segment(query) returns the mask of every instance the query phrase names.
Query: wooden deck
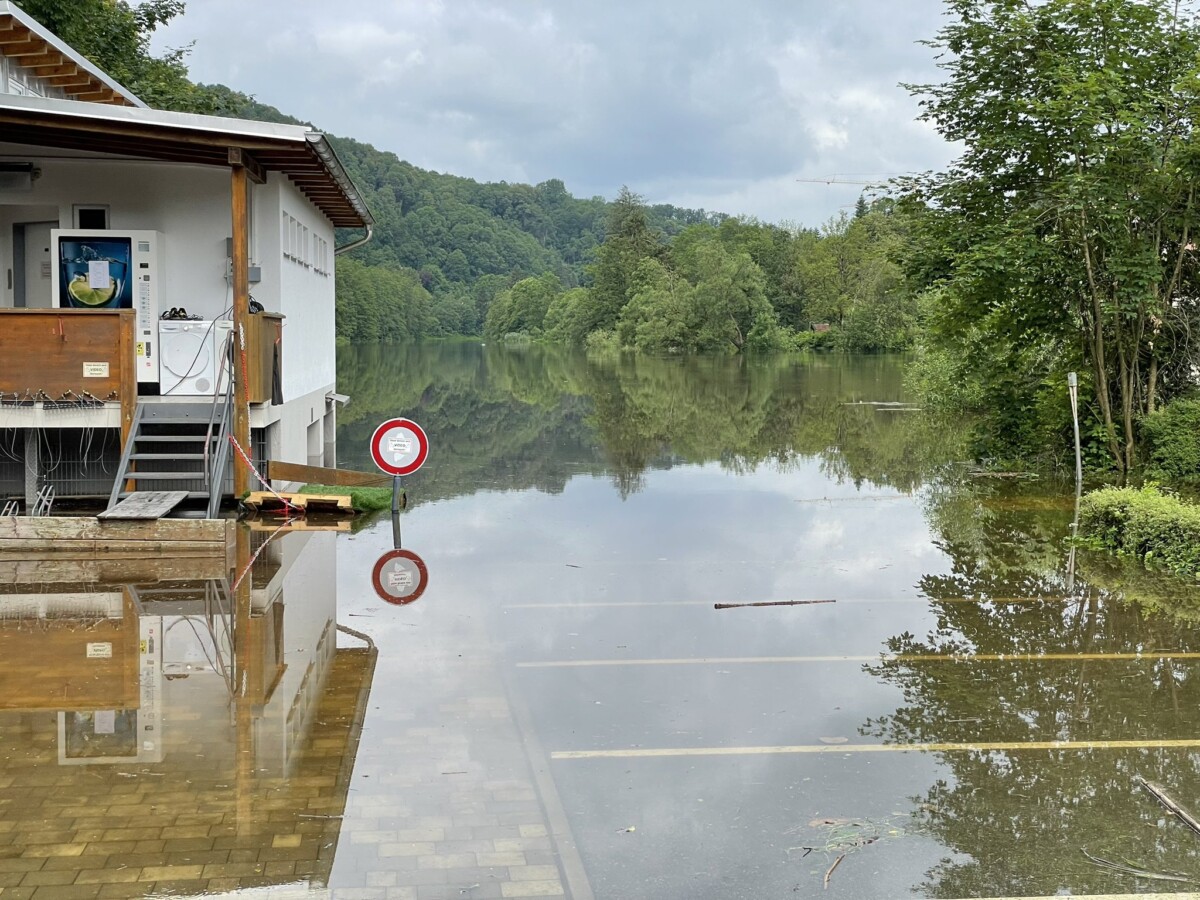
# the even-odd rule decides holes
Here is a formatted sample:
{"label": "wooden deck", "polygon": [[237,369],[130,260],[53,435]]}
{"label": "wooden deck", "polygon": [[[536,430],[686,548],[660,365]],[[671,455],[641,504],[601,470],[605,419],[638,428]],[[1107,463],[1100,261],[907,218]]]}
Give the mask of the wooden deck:
{"label": "wooden deck", "polygon": [[350,496],[258,491],[250,493],[242,502],[249,509],[265,513],[280,513],[289,511],[285,506],[283,501],[296,510],[297,515],[311,512],[344,515],[355,515]]}
{"label": "wooden deck", "polygon": [[102,521],[96,517],[16,517],[0,518],[0,560],[6,554],[53,555],[57,558],[119,558],[140,559],[152,554],[162,554],[172,558],[191,557],[212,557],[227,559],[232,549],[235,524],[232,520],[162,519],[147,521],[114,520]]}

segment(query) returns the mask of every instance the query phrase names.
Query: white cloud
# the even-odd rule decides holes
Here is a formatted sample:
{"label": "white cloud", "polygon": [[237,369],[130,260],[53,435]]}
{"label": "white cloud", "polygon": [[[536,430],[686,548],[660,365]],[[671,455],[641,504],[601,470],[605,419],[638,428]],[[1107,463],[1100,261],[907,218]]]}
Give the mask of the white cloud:
{"label": "white cloud", "polygon": [[[850,171],[874,175],[944,166],[951,152],[927,126],[915,123],[916,102],[896,83],[936,78],[930,51],[915,44],[939,27],[937,6],[919,0],[842,4],[800,0],[751,0],[735,5],[713,0],[660,0],[652,4],[618,0],[602,5],[530,0],[463,0],[459,2],[347,0],[331,11],[314,0],[195,0],[161,37],[159,47],[196,41],[190,62],[195,79],[228,84],[332,132],[365,140],[423,167],[482,179],[541,180],[561,177],[578,196],[612,195],[626,183],[652,200],[815,225],[857,197],[858,189],[817,190],[794,179]],[[227,29],[235,17],[244,27]]]}

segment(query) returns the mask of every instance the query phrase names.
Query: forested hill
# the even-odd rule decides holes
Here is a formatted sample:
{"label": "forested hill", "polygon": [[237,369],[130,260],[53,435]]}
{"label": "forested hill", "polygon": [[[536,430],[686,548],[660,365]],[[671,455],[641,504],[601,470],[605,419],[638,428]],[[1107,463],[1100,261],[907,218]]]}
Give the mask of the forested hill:
{"label": "forested hill", "polygon": [[[486,305],[479,293],[492,293],[528,276],[553,272],[567,288],[579,285],[598,245],[603,242],[610,203],[601,197],[582,199],[572,196],[558,178],[537,185],[478,182],[467,178],[421,169],[388,152],[354,139],[330,135],[330,139],[377,221],[373,240],[351,256],[366,265],[413,270],[424,287],[436,295],[470,293],[477,304]],[[262,121],[315,126],[222,85],[200,86],[214,100],[219,114]],[[646,209],[649,224],[669,238],[691,224],[719,224],[727,215],[657,204]]]}

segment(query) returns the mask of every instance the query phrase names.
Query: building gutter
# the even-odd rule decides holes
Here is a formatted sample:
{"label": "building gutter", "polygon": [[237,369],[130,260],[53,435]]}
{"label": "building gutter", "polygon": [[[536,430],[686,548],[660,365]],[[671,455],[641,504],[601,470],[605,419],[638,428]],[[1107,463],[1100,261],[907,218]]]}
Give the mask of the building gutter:
{"label": "building gutter", "polygon": [[370,241],[373,236],[373,224],[365,224],[366,232],[364,236],[340,247],[334,248],[334,255],[337,256],[363,245]]}

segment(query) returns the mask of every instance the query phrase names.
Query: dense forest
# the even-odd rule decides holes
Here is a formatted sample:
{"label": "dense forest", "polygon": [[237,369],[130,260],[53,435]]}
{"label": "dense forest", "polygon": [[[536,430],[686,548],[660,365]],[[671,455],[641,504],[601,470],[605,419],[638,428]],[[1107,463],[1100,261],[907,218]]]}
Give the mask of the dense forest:
{"label": "dense forest", "polygon": [[[353,341],[396,341],[447,335],[524,336],[577,344],[620,345],[656,351],[771,349],[815,344],[866,350],[896,349],[910,345],[916,304],[894,256],[905,230],[892,206],[859,204],[854,216],[841,215],[819,228],[786,227],[701,210],[647,203],[623,188],[617,200],[573,197],[560,179],[534,185],[482,182],[417,168],[394,154],[346,137],[329,136],[377,221],[373,241],[338,259],[338,336]],[[317,127],[227,86],[191,83],[182,50],[154,57],[148,46],[153,32],[184,12],[183,0],[151,0],[135,6],[107,0],[26,0],[22,7],[128,85],[155,107]]]}
{"label": "dense forest", "polygon": [[[1195,255],[1200,167],[1194,124],[1200,117],[1200,26],[1193,0],[1064,0],[1032,5],[996,0],[946,0],[946,26],[928,42],[944,74],[943,82],[911,86],[924,120],[962,152],[947,170],[894,181],[885,194],[817,227],[787,226],[646,202],[623,188],[616,200],[573,197],[562,182],[489,184],[417,168],[394,154],[348,138],[331,138],[378,221],[375,240],[338,259],[338,336],[354,341],[397,341],[456,334],[668,353],[825,347],[868,351],[913,348],[912,384],[925,404],[978,415],[977,455],[1011,460],[1044,453],[1060,459],[1072,433],[1065,375],[1079,372],[1083,438],[1088,465],[1128,476],[1149,458],[1164,472],[1199,451],[1195,408],[1177,404],[1195,393],[1200,361],[1200,266]],[[298,121],[229,87],[191,83],[182,50],[153,55],[149,36],[184,11],[184,0],[23,0],[21,6],[156,107],[292,123]]]}

